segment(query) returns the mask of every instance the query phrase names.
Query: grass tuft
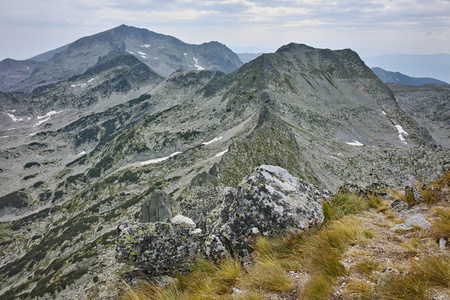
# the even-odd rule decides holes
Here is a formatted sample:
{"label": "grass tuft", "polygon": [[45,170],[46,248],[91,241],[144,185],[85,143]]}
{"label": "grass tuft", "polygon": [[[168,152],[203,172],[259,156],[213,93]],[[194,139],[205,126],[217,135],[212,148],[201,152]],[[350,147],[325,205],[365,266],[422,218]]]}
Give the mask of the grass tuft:
{"label": "grass tuft", "polygon": [[324,274],[317,274],[311,278],[305,286],[303,291],[302,298],[306,300],[316,300],[327,299],[331,292],[332,292],[332,288],[335,280],[333,277],[328,276]]}
{"label": "grass tuft", "polygon": [[345,295],[345,299],[354,300],[368,300],[373,299],[374,295],[374,284],[369,283],[369,282],[360,281],[356,280],[358,281],[353,281],[349,283],[346,287]]}
{"label": "grass tuft", "polygon": [[248,291],[232,299],[241,300],[264,300],[266,299],[263,294],[257,291]]}
{"label": "grass tuft", "polygon": [[244,277],[240,283],[243,288],[252,290],[257,289],[280,292],[287,291],[292,289],[294,285],[292,280],[284,273],[282,266],[279,260],[273,257],[264,257],[261,259],[259,259],[257,263],[249,268],[247,276]]}
{"label": "grass tuft", "polygon": [[410,273],[405,275],[399,274],[397,275],[393,275],[376,289],[376,293],[379,299],[392,300],[402,300],[406,299],[413,300],[421,300],[426,299],[427,289],[428,285],[426,281],[420,280],[414,273]]}
{"label": "grass tuft", "polygon": [[450,288],[450,257],[446,256],[442,257],[434,256],[429,256],[424,259],[421,263],[417,263],[413,265],[413,269],[415,273],[419,274],[433,286],[439,286],[443,287]]}
{"label": "grass tuft", "polygon": [[372,206],[371,201],[350,193],[340,193],[335,195],[331,201],[326,202],[322,205],[324,212],[325,220],[336,220],[341,218],[346,215],[351,214],[356,214],[369,209]]}
{"label": "grass tuft", "polygon": [[363,274],[367,276],[369,276],[375,271],[379,269],[380,269],[381,264],[379,262],[368,259],[365,259],[361,261],[354,266],[355,271],[361,274]]}
{"label": "grass tuft", "polygon": [[438,208],[437,210],[436,208],[436,214],[437,214],[439,218],[432,224],[432,229],[433,235],[439,238],[442,237],[446,238],[450,238],[450,209],[442,209]]}

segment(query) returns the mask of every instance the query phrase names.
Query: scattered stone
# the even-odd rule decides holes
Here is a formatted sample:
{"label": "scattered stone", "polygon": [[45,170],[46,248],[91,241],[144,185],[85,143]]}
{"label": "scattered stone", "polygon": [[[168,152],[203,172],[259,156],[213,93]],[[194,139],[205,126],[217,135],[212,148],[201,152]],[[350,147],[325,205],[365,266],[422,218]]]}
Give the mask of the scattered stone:
{"label": "scattered stone", "polygon": [[395,198],[392,195],[384,191],[387,187],[387,185],[380,183],[373,183],[367,186],[363,187],[353,183],[346,183],[340,186],[337,193],[351,193],[356,195],[360,197],[367,198],[370,196],[375,196],[387,200],[391,200]]}
{"label": "scattered stone", "polygon": [[400,199],[397,199],[390,204],[389,208],[397,212],[400,212],[408,208],[408,204]]}
{"label": "scattered stone", "polygon": [[441,250],[443,250],[447,248],[446,245],[447,244],[447,240],[445,238],[441,237],[439,241],[439,245]]}
{"label": "scattered stone", "polygon": [[431,224],[420,214],[417,214],[407,219],[404,223],[400,224],[398,224],[390,229],[394,231],[398,229],[403,230],[409,230],[413,229],[414,226],[418,226],[424,229],[424,230],[428,230],[431,228]]}

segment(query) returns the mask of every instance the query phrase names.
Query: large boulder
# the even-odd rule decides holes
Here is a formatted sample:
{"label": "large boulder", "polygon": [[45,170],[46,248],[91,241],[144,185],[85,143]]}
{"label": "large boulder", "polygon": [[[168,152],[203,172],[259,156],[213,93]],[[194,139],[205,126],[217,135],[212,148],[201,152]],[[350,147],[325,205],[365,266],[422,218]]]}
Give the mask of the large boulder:
{"label": "large boulder", "polygon": [[117,260],[133,264],[140,269],[155,276],[169,274],[173,274],[177,272],[182,273],[190,269],[192,263],[199,254],[202,248],[201,230],[196,230],[191,219],[181,216],[176,216],[173,223],[155,222],[157,223],[126,223],[118,225],[118,235],[116,251],[116,256]]}
{"label": "large boulder", "polygon": [[[254,170],[236,189],[227,189],[222,202],[219,207],[211,212],[207,219],[207,230],[210,234],[209,238],[212,246],[219,239],[222,243],[218,243],[217,247],[231,251],[241,257],[247,256],[251,250],[249,245],[254,234],[272,235],[278,233],[294,232],[322,224],[324,219],[321,201],[330,197],[331,193],[307,183],[291,175],[285,169],[276,166],[262,165]],[[218,249],[207,249],[209,253],[219,253]]]}

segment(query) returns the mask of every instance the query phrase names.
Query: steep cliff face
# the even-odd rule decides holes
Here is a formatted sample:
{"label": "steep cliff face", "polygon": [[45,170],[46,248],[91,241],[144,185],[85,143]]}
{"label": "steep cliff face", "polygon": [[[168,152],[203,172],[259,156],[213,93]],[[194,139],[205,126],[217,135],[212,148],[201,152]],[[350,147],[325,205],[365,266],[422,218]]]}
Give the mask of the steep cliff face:
{"label": "steep cliff face", "polygon": [[[18,103],[22,100],[13,94],[3,94],[10,104],[16,103],[18,110],[2,114],[1,183],[0,213],[2,233],[6,242],[1,245],[0,290],[6,299],[45,296],[74,296],[78,291],[90,295],[115,289],[114,275],[130,268],[114,261],[114,247],[117,224],[138,221],[140,205],[158,188],[181,203],[194,194],[207,195],[210,187],[238,187],[240,181],[256,167],[263,165],[279,166],[301,180],[333,190],[348,180],[364,185],[377,181],[396,187],[419,179],[428,180],[448,164],[449,149],[438,145],[428,131],[401,109],[390,91],[351,50],[330,51],[291,43],[272,54],[265,54],[229,74],[215,71],[176,71],[157,85],[161,79],[140,64],[124,68],[127,72],[118,74],[106,65],[118,62],[113,59],[69,80],[69,86],[86,84],[85,89],[66,101],[58,97],[57,104],[69,108],[47,114],[43,111],[29,121]],[[68,86],[58,84],[34,91],[37,98],[66,90]],[[85,106],[84,95],[102,95],[95,104]],[[118,61],[131,61],[136,57],[117,56]],[[203,66],[199,57],[195,56],[197,65]],[[96,76],[106,79],[96,84]],[[124,78],[132,88],[121,84]]]}

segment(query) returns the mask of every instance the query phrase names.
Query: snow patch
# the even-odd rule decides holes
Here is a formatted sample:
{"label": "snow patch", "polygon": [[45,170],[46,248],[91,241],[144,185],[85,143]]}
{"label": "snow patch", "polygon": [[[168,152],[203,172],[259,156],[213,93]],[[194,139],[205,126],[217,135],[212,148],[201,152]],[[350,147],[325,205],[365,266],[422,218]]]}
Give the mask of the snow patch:
{"label": "snow patch", "polygon": [[354,146],[362,146],[365,145],[360,142],[356,140],[352,141],[354,142],[346,142],[346,144]]}
{"label": "snow patch", "polygon": [[152,45],[149,44],[145,44],[141,45],[141,47],[148,48]]}
{"label": "snow patch", "polygon": [[184,53],[184,56],[187,56],[187,53]]}
{"label": "snow patch", "polygon": [[193,58],[194,62],[195,60],[195,66],[197,69],[198,70],[204,70],[204,66],[203,68],[202,66],[198,64],[198,59],[194,57]]}
{"label": "snow patch", "polygon": [[[7,114],[13,121],[14,122],[19,122],[23,121],[23,118],[17,118],[13,115],[8,113]],[[14,111],[16,110],[12,111],[12,112],[16,112]]]}
{"label": "snow patch", "polygon": [[138,50],[138,53],[142,58],[146,59],[147,58],[147,54],[143,52],[139,51]]}
{"label": "snow patch", "polygon": [[128,49],[125,51],[131,54],[136,54],[134,52],[130,51]]}
{"label": "snow patch", "polygon": [[207,142],[204,142],[201,144],[205,145],[209,145],[222,139],[223,138],[221,135],[220,137],[216,137],[213,139]]}
{"label": "snow patch", "polygon": [[399,134],[399,138],[404,144],[408,144],[407,143],[403,135],[404,133],[404,135],[408,135],[409,134],[405,131],[404,130],[401,125],[395,125],[396,128]]}
{"label": "snow patch", "polygon": [[55,115],[60,113],[64,111],[62,110],[60,111],[51,111],[46,114],[43,116],[37,116],[37,119],[41,121],[39,121],[34,125],[32,126],[34,127],[38,126],[45,122],[49,120],[52,115]]}
{"label": "snow patch", "polygon": [[83,84],[74,84],[70,86],[73,87],[79,87],[83,88],[86,87],[87,84],[85,83],[81,83]]}
{"label": "snow patch", "polygon": [[93,78],[89,80],[88,79],[88,83],[92,82],[94,80],[99,78],[100,77],[96,77],[94,78]]}
{"label": "snow patch", "polygon": [[383,115],[386,115],[386,112],[384,111],[382,111]]}
{"label": "snow patch", "polygon": [[175,152],[170,155],[165,157],[154,159],[149,160],[147,161],[143,161],[139,163],[140,165],[144,166],[146,165],[158,163],[166,160],[177,155],[183,153],[181,152]]}
{"label": "snow patch", "polygon": [[83,151],[79,153],[75,156],[81,156],[86,154],[86,151]]}
{"label": "snow patch", "polygon": [[226,149],[226,150],[219,153],[214,156],[215,157],[220,157],[224,155],[224,154],[228,152],[228,149]]}

